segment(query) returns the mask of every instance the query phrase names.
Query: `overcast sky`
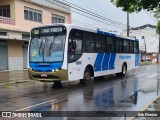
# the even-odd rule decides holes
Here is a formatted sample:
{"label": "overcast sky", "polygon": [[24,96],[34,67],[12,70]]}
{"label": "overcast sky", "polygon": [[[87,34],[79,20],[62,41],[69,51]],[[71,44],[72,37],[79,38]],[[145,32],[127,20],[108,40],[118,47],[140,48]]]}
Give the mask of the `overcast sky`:
{"label": "overcast sky", "polygon": [[[117,8],[109,1],[111,0],[65,0],[67,1],[77,5],[95,13],[103,16],[107,18],[109,18],[113,20],[121,23],[126,24],[126,13],[121,10],[121,8]],[[109,31],[121,31],[122,29],[126,29],[125,27],[121,28],[118,28],[118,26],[113,24],[115,26],[108,25],[109,22],[102,20],[100,21],[106,22],[106,24],[93,20],[78,14],[74,12],[72,12],[72,23],[89,27],[98,28]],[[133,27],[142,26],[140,25],[149,24],[156,25],[156,20],[149,15],[149,13],[148,13],[143,10],[139,13],[134,13],[130,14],[130,26]],[[84,13],[82,14],[84,14],[90,17],[90,16]],[[73,9],[71,10],[75,11],[77,10]],[[77,7],[75,6],[71,5],[74,7]]]}

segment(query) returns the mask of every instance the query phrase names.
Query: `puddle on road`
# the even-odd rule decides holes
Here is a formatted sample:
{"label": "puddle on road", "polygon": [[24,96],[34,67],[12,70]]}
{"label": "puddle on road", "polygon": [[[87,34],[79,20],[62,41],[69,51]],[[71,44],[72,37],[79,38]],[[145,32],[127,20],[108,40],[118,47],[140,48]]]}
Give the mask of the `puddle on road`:
{"label": "puddle on road", "polygon": [[117,82],[111,86],[104,83],[103,85],[99,86],[100,85],[95,86],[91,85],[83,88],[83,89],[76,91],[72,91],[68,93],[62,94],[59,96],[53,98],[54,100],[50,102],[30,108],[29,111],[80,111],[136,111],[140,110],[148,103],[156,97],[160,95],[159,93],[160,91],[160,81],[159,79],[157,80],[151,80],[146,82],[138,80],[123,80],[119,82]]}

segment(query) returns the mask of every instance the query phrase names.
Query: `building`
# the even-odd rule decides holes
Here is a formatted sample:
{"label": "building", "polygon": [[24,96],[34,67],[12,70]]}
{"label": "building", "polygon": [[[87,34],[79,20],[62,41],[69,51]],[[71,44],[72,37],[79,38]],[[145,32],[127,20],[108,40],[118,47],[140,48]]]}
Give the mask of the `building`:
{"label": "building", "polygon": [[32,27],[48,24],[57,23],[71,23],[71,16],[70,5],[64,3],[57,0],[56,1],[48,0],[0,0],[0,70],[21,70],[27,67],[27,50],[29,38],[29,33]]}
{"label": "building", "polygon": [[[137,37],[135,38],[139,39],[139,46],[141,51],[145,51],[145,42],[146,44],[146,51],[150,53],[152,52],[156,52],[158,51],[159,39],[157,34],[156,33],[156,26],[148,24],[145,25],[133,28],[130,29],[130,37]],[[127,36],[127,33],[125,29],[122,33],[122,35]]]}

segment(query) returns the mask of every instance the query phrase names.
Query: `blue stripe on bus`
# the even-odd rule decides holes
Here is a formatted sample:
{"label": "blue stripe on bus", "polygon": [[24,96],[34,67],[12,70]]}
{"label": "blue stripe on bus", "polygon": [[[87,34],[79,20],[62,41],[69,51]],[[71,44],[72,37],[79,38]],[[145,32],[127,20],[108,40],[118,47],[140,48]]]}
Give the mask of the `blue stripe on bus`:
{"label": "blue stripe on bus", "polygon": [[101,65],[104,54],[105,53],[98,53],[95,61],[94,68],[95,73],[97,71],[101,71]]}
{"label": "blue stripe on bus", "polygon": [[109,70],[115,69],[115,62],[116,54],[114,53],[112,53],[110,58],[109,65]]}
{"label": "blue stripe on bus", "polygon": [[100,34],[107,36],[117,37],[116,36],[116,34],[111,33],[98,30],[97,29],[97,33]]}
{"label": "blue stripe on bus", "polygon": [[109,68],[108,69],[109,59],[111,54],[109,53],[105,53],[102,65],[102,70],[108,70]]}
{"label": "blue stripe on bus", "polygon": [[139,54],[135,54],[135,66],[139,66]]}
{"label": "blue stripe on bus", "polygon": [[94,64],[94,70],[95,72],[107,70],[111,70],[115,69],[115,62],[116,54],[114,53],[98,53]]}

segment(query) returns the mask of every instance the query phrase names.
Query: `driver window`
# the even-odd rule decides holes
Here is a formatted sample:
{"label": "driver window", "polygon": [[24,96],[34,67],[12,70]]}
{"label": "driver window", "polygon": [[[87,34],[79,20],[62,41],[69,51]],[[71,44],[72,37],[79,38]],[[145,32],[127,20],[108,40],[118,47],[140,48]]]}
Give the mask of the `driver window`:
{"label": "driver window", "polygon": [[68,49],[68,53],[71,54],[81,54],[82,52],[82,32],[77,30],[72,30],[69,38]]}
{"label": "driver window", "polygon": [[72,30],[71,31],[69,36],[68,49],[68,61],[69,63],[77,61],[81,56],[82,54],[82,40],[83,36],[82,38],[83,33],[82,35],[83,32],[79,30],[74,29]]}

